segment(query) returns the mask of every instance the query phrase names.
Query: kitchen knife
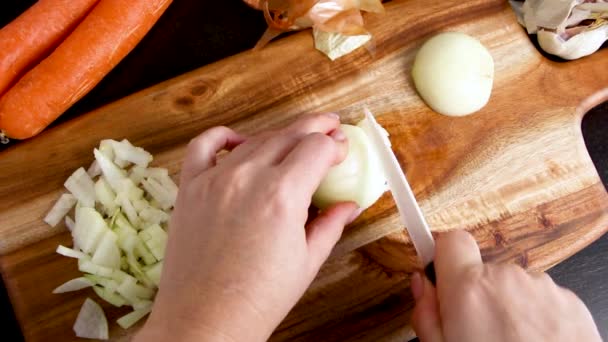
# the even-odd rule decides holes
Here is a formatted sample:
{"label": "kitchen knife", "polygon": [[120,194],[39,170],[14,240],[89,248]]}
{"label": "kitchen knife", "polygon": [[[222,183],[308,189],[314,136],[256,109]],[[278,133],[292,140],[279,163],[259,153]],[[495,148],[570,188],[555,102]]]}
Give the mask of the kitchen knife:
{"label": "kitchen knife", "polygon": [[434,256],[435,252],[435,242],[421,210],[416,200],[412,190],[401,168],[395,155],[391,149],[390,141],[369,110],[365,107],[366,124],[368,129],[368,133],[372,147],[382,165],[388,185],[398,209],[402,220],[410,236],[417,253],[421,260],[426,275],[431,282],[435,284]]}

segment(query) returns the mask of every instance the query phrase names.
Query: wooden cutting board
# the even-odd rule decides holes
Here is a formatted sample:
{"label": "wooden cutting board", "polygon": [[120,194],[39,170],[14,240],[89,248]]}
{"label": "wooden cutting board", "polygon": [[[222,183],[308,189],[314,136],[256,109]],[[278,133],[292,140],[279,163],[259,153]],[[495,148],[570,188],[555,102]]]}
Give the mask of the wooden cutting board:
{"label": "wooden cutting board", "polygon": [[[338,111],[346,123],[362,118],[362,106],[369,106],[390,134],[395,150],[434,232],[465,228],[475,235],[487,261],[516,262],[532,270],[544,270],[586,246],[608,230],[608,197],[586,151],[580,129],[581,116],[594,105],[608,99],[608,49],[574,62],[558,63],[544,58],[534,47],[512,13],[506,1],[459,0],[401,1],[387,3],[387,14],[366,16],[377,45],[374,57],[362,50],[332,63],[313,49],[309,32],[297,34],[270,45],[262,51],[243,53],[158,85],[59,126],[0,154],[0,269],[24,335],[28,341],[73,340],[72,324],[85,297],[94,296],[91,291],[52,296],[52,288],[77,275],[76,263],[53,253],[58,244],[69,244],[70,239],[64,227],[49,228],[41,220],[63,189],[62,183],[73,170],[92,161],[92,149],[103,138],[128,139],[155,154],[155,164],[169,168],[173,175],[178,174],[186,143],[199,132],[216,125],[226,125],[249,134],[287,123],[309,111]],[[305,296],[277,330],[272,341],[344,341],[402,340],[413,335],[408,325],[412,301],[408,289],[410,272],[418,266],[415,255],[389,195],[385,196],[347,229],[339,245]],[[416,94],[409,74],[415,54],[426,37],[441,31],[462,31],[478,38],[489,48],[496,66],[494,90],[489,105],[470,117],[450,118],[433,113]],[[118,340],[127,339],[137,328],[125,331],[112,324],[111,336]],[[126,311],[105,306],[110,321]]]}

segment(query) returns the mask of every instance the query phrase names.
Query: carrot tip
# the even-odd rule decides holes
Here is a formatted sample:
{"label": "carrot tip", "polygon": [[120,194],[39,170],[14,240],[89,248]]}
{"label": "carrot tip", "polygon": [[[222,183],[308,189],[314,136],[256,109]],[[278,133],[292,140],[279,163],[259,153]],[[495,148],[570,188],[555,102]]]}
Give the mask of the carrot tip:
{"label": "carrot tip", "polygon": [[10,140],[5,134],[3,131],[0,131],[0,143],[5,145],[9,143],[10,141]]}

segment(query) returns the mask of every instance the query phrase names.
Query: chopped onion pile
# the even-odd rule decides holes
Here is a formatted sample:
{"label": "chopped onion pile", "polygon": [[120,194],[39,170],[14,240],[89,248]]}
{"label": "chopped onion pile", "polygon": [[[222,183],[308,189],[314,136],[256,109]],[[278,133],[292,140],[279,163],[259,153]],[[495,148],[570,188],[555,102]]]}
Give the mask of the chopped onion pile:
{"label": "chopped onion pile", "polygon": [[[70,192],[62,195],[43,220],[54,227],[65,218],[65,223],[73,237],[73,248],[58,246],[57,253],[78,260],[78,267],[84,276],[70,280],[56,288],[52,293],[64,293],[91,287],[98,296],[114,306],[131,306],[134,311],[116,320],[120,326],[127,329],[149,313],[159,285],[166,245],[168,224],[177,195],[178,188],[169,175],[167,169],[148,167],[153,156],[141,148],[133,146],[129,141],[103,140],[98,149],[94,150],[95,160],[87,171],[80,167],[63,184]],[[108,327],[102,308],[88,298],[84,304],[74,326],[77,336],[86,338],[107,339]],[[68,216],[74,207],[74,219]]]}

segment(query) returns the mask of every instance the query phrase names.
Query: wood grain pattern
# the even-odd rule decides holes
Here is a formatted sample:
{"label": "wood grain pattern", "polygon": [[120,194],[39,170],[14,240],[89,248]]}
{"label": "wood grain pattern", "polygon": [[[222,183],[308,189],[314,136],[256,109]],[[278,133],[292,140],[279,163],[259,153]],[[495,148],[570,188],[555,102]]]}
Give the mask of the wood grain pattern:
{"label": "wood grain pattern", "polygon": [[[60,192],[64,179],[75,169],[92,161],[91,149],[103,138],[126,138],[156,154],[156,163],[177,174],[187,140],[206,128],[223,123],[248,134],[275,127],[309,111],[338,110],[346,122],[359,119],[363,105],[370,107],[390,133],[398,156],[434,232],[463,228],[473,231],[483,249],[485,260],[518,263],[533,270],[544,270],[587,245],[608,229],[608,199],[585,149],[580,130],[580,118],[587,109],[608,97],[608,74],[600,72],[608,67],[608,49],[576,62],[558,63],[547,61],[535,50],[504,1],[392,1],[385,16],[368,16],[369,26],[377,40],[377,53],[372,57],[363,50],[332,63],[312,49],[309,33],[298,34],[270,45],[260,52],[243,53],[169,81],[82,116],[0,154],[0,269],[27,341],[73,338],[71,327],[83,298],[91,293],[56,296],[49,291],[77,273],[75,263],[52,253],[58,243],[69,241],[63,227],[49,228],[40,221]],[[407,325],[411,303],[408,289],[408,273],[418,265],[389,195],[385,196],[351,226],[307,294],[279,328],[272,340],[398,340],[412,335]],[[488,106],[473,116],[453,119],[432,113],[417,96],[409,76],[416,50],[429,34],[447,30],[462,31],[479,38],[490,50],[496,65],[495,89]],[[127,339],[132,332],[113,327],[112,336],[118,340]],[[120,310],[109,310],[109,318],[116,318]]]}

